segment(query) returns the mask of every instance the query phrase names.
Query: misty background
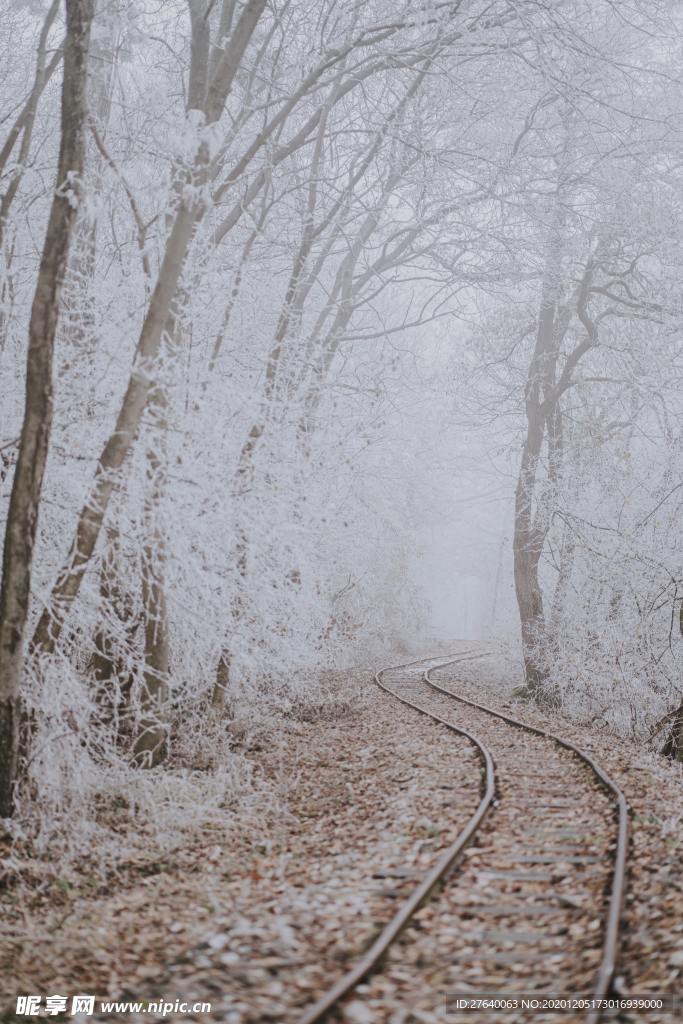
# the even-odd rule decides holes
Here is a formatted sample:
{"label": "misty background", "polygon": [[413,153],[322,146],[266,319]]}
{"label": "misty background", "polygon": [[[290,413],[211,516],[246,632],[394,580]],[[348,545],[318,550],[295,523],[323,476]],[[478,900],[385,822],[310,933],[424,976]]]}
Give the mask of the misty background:
{"label": "misty background", "polygon": [[[69,0],[4,0],[0,108],[0,517],[5,539],[0,617],[1,810],[37,841],[69,851],[108,826],[107,807],[169,822],[210,803],[238,769],[235,734],[321,697],[322,678],[454,639],[488,639],[510,650],[517,684],[531,701],[678,755],[683,728],[680,668],[683,351],[681,12],[677,3],[516,0],[340,3],[336,0]],[[207,771],[193,772],[201,748]]]}

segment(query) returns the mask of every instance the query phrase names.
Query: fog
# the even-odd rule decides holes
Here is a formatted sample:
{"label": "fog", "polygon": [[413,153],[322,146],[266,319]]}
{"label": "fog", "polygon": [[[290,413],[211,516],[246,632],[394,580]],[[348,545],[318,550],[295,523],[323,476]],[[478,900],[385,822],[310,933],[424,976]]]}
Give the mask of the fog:
{"label": "fog", "polygon": [[[127,863],[142,821],[156,850],[251,800],[253,780],[285,777],[291,766],[254,765],[249,758],[316,722],[361,711],[378,668],[474,645],[498,659],[495,680],[532,715],[556,716],[570,728],[595,727],[644,754],[682,760],[683,716],[680,652],[683,624],[683,139],[681,6],[669,0],[71,0],[0,0],[0,525],[4,538],[0,603],[0,819],[6,821],[12,873],[35,853],[67,875],[98,836],[107,865]],[[265,785],[258,798],[272,810],[281,798]]]}

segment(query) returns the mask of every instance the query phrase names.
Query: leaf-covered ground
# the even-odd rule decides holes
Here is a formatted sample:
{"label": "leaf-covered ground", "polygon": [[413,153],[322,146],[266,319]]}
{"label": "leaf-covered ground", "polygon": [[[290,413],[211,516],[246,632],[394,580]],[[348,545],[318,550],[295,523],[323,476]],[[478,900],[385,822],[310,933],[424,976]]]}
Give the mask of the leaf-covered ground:
{"label": "leaf-covered ground", "polygon": [[260,741],[251,741],[248,755],[270,799],[264,815],[262,797],[252,808],[241,806],[222,834],[218,829],[165,857],[144,859],[94,887],[88,875],[68,887],[55,882],[46,890],[10,890],[5,899],[10,924],[3,941],[2,979],[3,1005],[9,1011],[18,993],[94,992],[106,998],[210,1000],[213,1018],[231,1022],[296,1020],[296,1010],[311,1000],[374,935],[478,803],[479,763],[468,743],[384,698],[369,683],[355,700],[339,703],[334,712],[311,721],[284,719]]}
{"label": "leaf-covered ground", "polygon": [[610,774],[623,790],[630,808],[630,843],[629,881],[624,920],[621,966],[621,986],[626,993],[655,992],[681,992],[683,988],[683,767],[639,746],[558,714],[544,714],[526,703],[509,699],[512,691],[520,683],[515,661],[499,654],[439,674],[439,681],[448,680],[449,684],[463,695],[501,710],[567,738],[592,755]]}
{"label": "leaf-covered ground", "polygon": [[[12,884],[2,896],[4,924],[0,965],[3,1010],[10,1020],[17,993],[94,993],[103,998],[204,1000],[214,1004],[208,1019],[244,1024],[260,1021],[291,1022],[364,948],[477,805],[480,766],[468,743],[374,690],[369,673],[339,681],[340,693],[355,694],[319,714],[284,718],[239,754],[248,758],[258,779],[253,798],[225,812],[225,825],[209,828],[161,856],[152,850],[104,877],[85,868],[68,881]],[[632,862],[623,959],[624,987],[630,991],[656,991],[680,984],[683,967],[683,789],[680,770],[652,754],[601,733],[517,704],[516,713],[555,729],[593,751],[624,788],[632,808]],[[416,967],[389,964],[395,982],[378,980],[345,1007],[345,1019],[354,1024],[404,1024],[441,1019],[439,1012],[414,1016],[401,1004]],[[500,660],[488,659],[450,671],[448,684],[487,702],[509,705],[516,669]],[[418,932],[457,931],[443,900],[421,911]]]}

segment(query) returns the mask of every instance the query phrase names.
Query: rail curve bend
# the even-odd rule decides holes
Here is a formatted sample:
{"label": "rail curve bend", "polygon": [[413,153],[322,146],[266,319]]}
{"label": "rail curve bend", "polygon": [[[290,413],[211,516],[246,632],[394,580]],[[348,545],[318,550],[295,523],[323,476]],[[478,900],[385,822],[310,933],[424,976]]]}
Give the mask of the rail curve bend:
{"label": "rail curve bend", "polygon": [[[363,957],[300,1018],[299,1024],[317,1024],[376,967],[388,949],[409,923],[417,911],[454,866],[473,837],[490,808],[495,795],[495,767],[490,751],[479,739],[466,730],[457,727],[440,716],[427,711],[408,699],[397,694],[382,678],[389,672],[412,667],[434,659],[421,659],[413,662],[381,669],[375,674],[374,680],[378,687],[404,704],[444,725],[450,730],[468,739],[477,749],[482,765],[482,794],[476,810],[454,840],[442,854],[436,863],[380,933]],[[470,652],[465,652],[465,658],[456,655],[438,667],[446,667],[466,659]]]}
{"label": "rail curve bend", "polygon": [[[362,981],[376,969],[386,952],[404,930],[416,913],[457,864],[494,805],[497,786],[496,768],[492,752],[479,736],[415,702],[391,686],[385,678],[386,674],[434,662],[423,670],[421,680],[432,690],[525,732],[535,735],[566,750],[588,767],[613,802],[616,821],[616,840],[613,847],[608,902],[599,961],[592,987],[592,1001],[598,1002],[609,995],[614,982],[619,946],[619,932],[626,892],[626,868],[628,849],[628,808],[624,794],[616,783],[591,755],[573,743],[549,731],[534,726],[456,693],[433,678],[434,674],[453,666],[489,656],[490,652],[473,648],[455,654],[423,659],[381,669],[374,676],[375,683],[383,692],[468,740],[475,748],[481,764],[481,786],[478,806],[461,830],[379,934],[367,952],[326,992],[299,1018],[299,1024],[318,1024]],[[602,1016],[600,1009],[591,1009],[584,1017],[585,1024],[598,1024]]]}

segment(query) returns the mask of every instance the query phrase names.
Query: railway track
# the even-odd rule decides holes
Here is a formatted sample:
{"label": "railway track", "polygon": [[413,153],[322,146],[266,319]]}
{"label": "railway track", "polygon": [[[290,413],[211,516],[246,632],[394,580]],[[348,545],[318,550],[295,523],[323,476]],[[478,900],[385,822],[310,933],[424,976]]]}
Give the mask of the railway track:
{"label": "railway track", "polygon": [[475,747],[481,766],[480,801],[474,813],[359,961],[300,1018],[300,1024],[311,1024],[330,1019],[347,996],[382,964],[385,971],[409,958],[410,946],[428,941],[424,935],[405,931],[437,887],[441,887],[442,914],[458,926],[442,937],[433,933],[423,957],[448,982],[439,995],[413,970],[415,987],[440,998],[440,1020],[489,1022],[487,1013],[458,1009],[458,999],[506,998],[544,1000],[572,995],[583,1000],[561,1015],[536,1011],[531,1018],[515,1010],[495,1012],[495,1021],[558,1020],[598,1024],[604,1014],[599,1004],[609,995],[615,976],[621,914],[625,895],[628,811],[623,793],[595,760],[570,742],[457,694],[443,674],[451,667],[488,656],[471,649],[446,658],[432,658],[378,671],[374,680],[384,693],[447,727]]}

